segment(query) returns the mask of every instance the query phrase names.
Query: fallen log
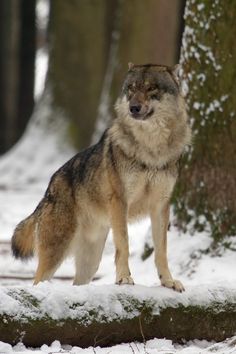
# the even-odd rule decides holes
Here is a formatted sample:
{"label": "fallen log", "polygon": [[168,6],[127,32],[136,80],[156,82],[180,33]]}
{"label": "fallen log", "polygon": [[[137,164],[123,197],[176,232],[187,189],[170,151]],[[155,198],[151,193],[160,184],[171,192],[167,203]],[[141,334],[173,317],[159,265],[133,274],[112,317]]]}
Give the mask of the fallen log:
{"label": "fallen log", "polygon": [[155,337],[160,338],[164,337],[179,342],[183,340],[201,339],[221,341],[236,334],[236,288],[229,285],[211,287],[207,286],[188,287],[185,293],[180,294],[168,289],[161,287],[127,286],[103,285],[98,286],[90,285],[77,287],[68,285],[53,284],[46,282],[34,287],[0,287],[0,341],[6,342],[13,345],[21,341],[27,346],[36,347],[58,340],[63,344],[77,345],[81,347],[96,346],[108,346],[123,342],[144,341]]}

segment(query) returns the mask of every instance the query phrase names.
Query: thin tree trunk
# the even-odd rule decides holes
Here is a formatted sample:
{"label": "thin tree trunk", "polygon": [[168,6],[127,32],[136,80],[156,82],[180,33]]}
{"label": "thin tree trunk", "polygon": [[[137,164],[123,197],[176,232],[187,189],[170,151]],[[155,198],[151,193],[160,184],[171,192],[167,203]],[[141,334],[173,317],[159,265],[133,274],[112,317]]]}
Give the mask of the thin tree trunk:
{"label": "thin tree trunk", "polygon": [[28,122],[29,118],[33,112],[34,102],[34,93],[35,71],[35,64],[36,42],[36,0],[21,0],[20,8],[21,28],[19,43],[20,48],[19,53],[19,81],[18,92],[17,133],[17,138],[22,135]]}
{"label": "thin tree trunk", "polygon": [[0,4],[0,36],[1,40],[0,53],[0,110],[1,118],[0,123],[1,127],[0,132],[0,153],[6,150],[15,142],[16,138],[17,114],[18,96],[19,74],[19,43],[20,21],[19,15],[20,13],[20,2],[16,0],[2,0]]}
{"label": "thin tree trunk", "polygon": [[0,138],[0,154],[9,149],[21,136],[32,112],[34,103],[34,80],[35,58],[35,0],[0,0],[0,40],[1,44],[0,49]]}

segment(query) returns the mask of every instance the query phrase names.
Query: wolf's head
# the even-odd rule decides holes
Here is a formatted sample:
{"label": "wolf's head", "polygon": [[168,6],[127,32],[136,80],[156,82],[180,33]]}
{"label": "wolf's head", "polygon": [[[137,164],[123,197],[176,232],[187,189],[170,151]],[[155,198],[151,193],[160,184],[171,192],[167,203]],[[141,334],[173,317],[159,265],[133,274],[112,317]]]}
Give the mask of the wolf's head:
{"label": "wolf's head", "polygon": [[130,63],[128,72],[124,82],[120,99],[117,101],[116,108],[121,115],[142,121],[148,120],[153,116],[158,115],[159,111],[165,109],[165,105],[168,105],[168,109],[170,109],[172,104],[180,94],[180,89],[178,79],[178,72],[179,66],[171,67],[160,65],[149,64],[141,65],[135,65]]}

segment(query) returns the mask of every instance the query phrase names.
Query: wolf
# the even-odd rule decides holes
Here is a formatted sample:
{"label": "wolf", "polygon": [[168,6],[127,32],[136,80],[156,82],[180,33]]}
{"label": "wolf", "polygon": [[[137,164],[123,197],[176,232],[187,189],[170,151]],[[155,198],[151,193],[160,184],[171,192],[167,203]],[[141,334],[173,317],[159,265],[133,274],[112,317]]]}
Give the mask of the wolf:
{"label": "wolf", "polygon": [[12,251],[15,258],[28,259],[35,251],[38,256],[38,265],[35,276],[34,284],[50,279],[66,257],[72,254],[75,259],[76,271],[73,284],[77,285],[89,283],[98,269],[108,232],[111,227],[115,248],[116,284],[134,284],[129,267],[128,223],[150,215],[155,255],[155,262],[160,281],[163,286],[182,292],[185,288],[180,281],[173,279],[168,266],[167,253],[167,232],[169,221],[170,198],[178,175],[178,162],[185,149],[191,142],[191,131],[188,121],[184,99],[182,95],[178,75],[178,68],[152,64],[138,65],[130,64],[125,78],[120,96],[115,105],[116,117],[103,135],[98,143],[78,153],[54,173],[43,198],[31,215],[17,225],[12,238]]}

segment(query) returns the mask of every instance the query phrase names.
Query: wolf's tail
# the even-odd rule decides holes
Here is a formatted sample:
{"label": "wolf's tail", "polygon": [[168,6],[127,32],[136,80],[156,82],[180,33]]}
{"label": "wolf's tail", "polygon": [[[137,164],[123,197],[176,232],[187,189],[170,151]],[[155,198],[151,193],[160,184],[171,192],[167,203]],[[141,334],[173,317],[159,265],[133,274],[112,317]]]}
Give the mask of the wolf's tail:
{"label": "wolf's tail", "polygon": [[37,230],[36,229],[37,225],[36,218],[37,217],[34,213],[19,223],[16,228],[12,237],[11,244],[12,252],[14,257],[26,260],[32,257],[34,253],[35,233],[36,235]]}

